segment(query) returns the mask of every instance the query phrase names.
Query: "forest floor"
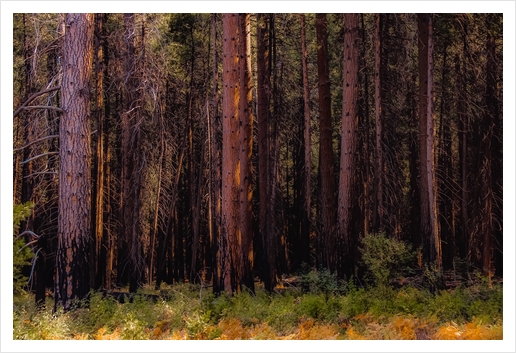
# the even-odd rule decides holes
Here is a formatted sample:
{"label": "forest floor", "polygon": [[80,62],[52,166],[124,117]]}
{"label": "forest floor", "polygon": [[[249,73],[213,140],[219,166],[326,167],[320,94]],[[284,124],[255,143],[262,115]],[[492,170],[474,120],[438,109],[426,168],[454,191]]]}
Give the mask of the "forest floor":
{"label": "forest floor", "polygon": [[503,339],[503,284],[489,286],[484,283],[432,292],[408,285],[397,289],[390,287],[357,288],[349,285],[345,290],[338,289],[312,288],[308,291],[294,286],[279,289],[272,294],[257,286],[255,293],[246,290],[233,296],[222,295],[215,297],[208,288],[186,283],[167,286],[160,291],[143,288],[136,295],[128,297],[121,303],[121,296],[103,293],[92,293],[87,304],[65,313],[61,311],[52,314],[53,300],[48,298],[45,308],[38,310],[34,304],[34,297],[28,293],[14,296],[13,339],[107,340],[120,339],[161,340],[218,339],[222,340],[253,339],[271,340],[367,339],[412,340]]}

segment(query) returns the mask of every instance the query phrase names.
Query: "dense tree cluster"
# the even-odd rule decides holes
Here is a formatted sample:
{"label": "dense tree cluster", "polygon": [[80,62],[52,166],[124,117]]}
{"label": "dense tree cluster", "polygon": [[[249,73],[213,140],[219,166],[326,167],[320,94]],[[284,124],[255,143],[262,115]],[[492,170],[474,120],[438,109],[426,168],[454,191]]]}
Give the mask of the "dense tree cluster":
{"label": "dense tree cluster", "polygon": [[257,278],[271,291],[281,276],[295,273],[305,266],[323,268],[346,280],[363,277],[363,263],[359,248],[365,234],[378,233],[409,243],[419,254],[419,266],[430,265],[440,271],[466,265],[481,270],[488,277],[503,275],[502,82],[502,14],[14,14],[14,205],[32,201],[35,206],[20,230],[34,252],[30,286],[40,303],[48,287],[55,291],[56,302],[69,308],[71,299],[83,297],[90,289],[110,289],[128,285],[132,293],[142,286],[187,281],[212,285],[215,293],[253,289]]}

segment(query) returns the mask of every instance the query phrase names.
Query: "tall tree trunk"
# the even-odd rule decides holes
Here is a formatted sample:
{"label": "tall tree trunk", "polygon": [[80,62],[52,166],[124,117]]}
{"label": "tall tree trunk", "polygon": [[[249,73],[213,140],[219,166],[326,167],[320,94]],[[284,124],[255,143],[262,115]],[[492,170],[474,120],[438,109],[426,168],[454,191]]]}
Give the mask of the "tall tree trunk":
{"label": "tall tree trunk", "polygon": [[89,126],[90,104],[90,80],[92,71],[94,14],[67,14],[63,50],[62,106],[63,114],[60,120],[60,133],[59,204],[57,266],[55,286],[55,309],[60,302],[66,311],[71,309],[72,300],[84,298],[89,290],[88,258],[90,229],[90,130]]}
{"label": "tall tree trunk", "polygon": [[317,54],[318,78],[319,82],[319,112],[320,134],[320,167],[319,171],[321,180],[322,233],[323,254],[322,259],[324,266],[332,271],[336,270],[336,258],[337,254],[336,241],[336,212],[334,170],[334,159],[332,143],[332,131],[331,100],[330,86],[328,47],[328,38],[326,14],[316,14],[316,18]]}
{"label": "tall tree trunk", "polygon": [[[363,68],[363,79],[364,95],[361,102],[358,107],[363,106],[363,113],[358,114],[363,116],[359,122],[359,128],[362,132],[361,138],[362,140],[359,148],[365,152],[360,154],[359,157],[362,160],[356,162],[365,167],[362,170],[363,195],[362,200],[362,216],[363,222],[361,230],[363,235],[369,234],[372,210],[370,206],[371,181],[370,164],[370,144],[369,103],[369,79],[368,68],[365,62],[366,60],[366,49],[364,45],[362,45],[361,57]],[[362,43],[366,43],[366,30],[364,20],[365,14],[360,14],[361,26],[361,35]]]}
{"label": "tall tree trunk", "polygon": [[303,140],[302,146],[303,150],[304,166],[302,174],[302,179],[303,183],[301,187],[302,203],[300,252],[299,256],[301,263],[309,264],[310,258],[310,238],[311,216],[311,137],[310,98],[310,91],[308,75],[306,36],[306,30],[305,15],[301,13],[301,30],[302,62],[303,90],[303,107],[304,117]]}
{"label": "tall tree trunk", "polygon": [[[143,257],[140,214],[141,202],[140,198],[141,180],[140,139],[140,100],[138,96],[138,84],[134,42],[135,34],[134,14],[124,14],[124,41],[125,47],[124,66],[125,86],[124,111],[121,118],[122,122],[122,159],[123,163],[122,194],[122,219],[121,236],[126,239],[127,252],[125,255],[128,262],[124,265],[128,266],[130,291],[135,292],[145,281],[145,261]],[[125,259],[121,257],[122,265]]]}
{"label": "tall tree trunk", "polygon": [[103,14],[95,14],[94,46],[95,88],[95,114],[97,131],[96,132],[96,145],[95,149],[93,174],[95,186],[92,191],[92,228],[90,268],[90,287],[97,289],[101,286],[100,280],[103,261],[101,255],[104,221],[103,217],[104,213],[104,148],[104,115],[103,110],[104,106],[103,97],[104,72],[101,67],[103,64],[103,47],[100,43],[103,29]]}
{"label": "tall tree trunk", "polygon": [[254,118],[252,112],[252,83],[251,50],[250,14],[240,14],[239,43],[240,60],[239,63],[239,80],[240,90],[239,113],[240,120],[239,124],[240,128],[239,135],[240,139],[239,144],[240,185],[239,189],[240,203],[240,225],[242,241],[243,270],[242,279],[244,285],[249,289],[254,291],[254,278],[252,272],[253,262],[253,230],[252,226],[253,222],[252,215],[252,165],[251,161],[253,140],[252,138],[253,122]]}
{"label": "tall tree trunk", "polygon": [[275,282],[276,265],[275,246],[273,239],[274,235],[271,231],[272,215],[267,214],[270,209],[268,205],[272,201],[270,197],[270,175],[269,158],[270,144],[269,139],[270,91],[270,55],[268,19],[270,19],[270,15],[257,14],[257,105],[258,163],[259,198],[260,202],[259,215],[259,226],[262,239],[263,257],[262,268],[262,278],[266,290],[270,291],[274,288]]}
{"label": "tall tree trunk", "polygon": [[220,193],[221,177],[221,163],[219,141],[220,126],[218,86],[219,76],[218,72],[217,37],[217,15],[212,13],[213,51],[213,77],[212,110],[213,112],[211,116],[212,120],[208,122],[209,136],[211,149],[210,156],[210,167],[211,173],[210,177],[212,208],[212,214],[210,220],[212,224],[212,263],[213,291],[217,294],[220,290],[219,281],[221,277],[221,270],[217,263],[220,256],[220,251],[218,244],[221,233],[221,197]]}
{"label": "tall tree trunk", "polygon": [[239,289],[242,273],[241,230],[239,224],[239,194],[238,186],[240,182],[239,153],[240,136],[239,131],[239,100],[240,96],[239,77],[239,42],[240,38],[239,27],[239,14],[223,14],[223,33],[224,37],[223,46],[223,114],[222,171],[222,227],[221,242],[219,246],[221,253],[220,259],[221,275],[221,289],[231,294]]}
{"label": "tall tree trunk", "polygon": [[155,259],[155,251],[156,237],[158,233],[159,208],[160,202],[160,198],[162,186],[162,179],[165,151],[166,147],[165,142],[165,138],[164,134],[165,130],[164,121],[164,115],[163,117],[164,108],[160,106],[160,127],[161,131],[160,136],[160,151],[158,177],[158,182],[155,202],[154,211],[154,218],[152,223],[150,244],[148,265],[149,267],[148,280],[148,284],[151,285],[153,280],[154,265]]}
{"label": "tall tree trunk", "polygon": [[457,100],[458,130],[459,168],[460,179],[459,183],[461,191],[459,213],[460,224],[459,245],[459,255],[462,260],[466,260],[468,256],[469,229],[468,225],[469,221],[468,213],[468,186],[467,149],[468,145],[467,138],[469,127],[468,116],[466,111],[465,98],[466,90],[463,70],[461,70],[460,59],[458,54],[455,59],[455,69]]}
{"label": "tall tree trunk", "polygon": [[338,271],[349,279],[354,272],[355,262],[355,242],[352,223],[353,217],[354,193],[357,138],[358,112],[358,74],[359,46],[358,14],[345,14],[344,19],[345,23],[344,42],[344,55],[343,70],[344,74],[342,112],[342,131],[340,164],[339,183],[338,206],[339,241],[341,245],[339,255],[342,263]]}
{"label": "tall tree trunk", "polygon": [[433,68],[433,29],[432,16],[428,14],[418,14],[418,21],[419,35],[418,46],[419,68],[419,83],[420,91],[419,100],[420,136],[420,163],[421,207],[421,228],[423,236],[423,249],[425,261],[434,263],[441,270],[442,262],[441,245],[437,221],[436,189],[436,184],[434,160],[434,142],[435,138],[434,125]]}
{"label": "tall tree trunk", "polygon": [[381,32],[381,14],[376,14],[375,17],[375,79],[375,106],[376,128],[376,187],[377,185],[374,215],[374,224],[375,230],[380,232],[384,230],[383,217],[384,217],[383,194],[383,185],[384,175],[382,135],[383,135],[382,128],[383,124],[382,117],[382,79],[381,75],[382,69],[382,59],[381,55],[382,51]]}
{"label": "tall tree trunk", "polygon": [[482,268],[484,275],[491,281],[493,274],[492,261],[493,243],[492,238],[494,234],[493,219],[493,196],[492,157],[493,134],[498,113],[498,103],[496,95],[496,52],[495,39],[492,33],[493,19],[493,15],[487,14],[486,25],[488,32],[486,48],[487,55],[486,70],[487,81],[486,84],[486,102],[487,108],[484,117],[483,128],[484,134],[481,144],[481,157],[482,159],[480,175],[482,208],[481,225],[482,253]]}
{"label": "tall tree trunk", "polygon": [[196,85],[194,78],[195,62],[195,53],[194,30],[195,22],[192,21],[190,29],[190,72],[190,82],[187,97],[187,117],[188,121],[187,125],[188,147],[189,145],[188,156],[188,170],[189,210],[190,219],[193,238],[192,241],[189,279],[192,284],[197,274],[198,254],[200,239],[200,204],[198,201],[198,195],[200,192],[200,178],[197,178],[194,166],[194,143],[193,139],[194,123],[194,109],[193,105],[194,101],[194,89]]}

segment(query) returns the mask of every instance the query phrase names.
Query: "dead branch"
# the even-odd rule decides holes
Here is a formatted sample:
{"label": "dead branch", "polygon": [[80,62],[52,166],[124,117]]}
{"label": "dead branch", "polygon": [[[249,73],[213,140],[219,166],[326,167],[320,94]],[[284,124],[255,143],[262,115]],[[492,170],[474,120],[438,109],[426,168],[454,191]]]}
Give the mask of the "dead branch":
{"label": "dead branch", "polygon": [[22,165],[27,163],[31,161],[40,157],[42,157],[48,155],[54,155],[60,153],[58,152],[48,152],[41,154],[34,157],[28,159],[20,163]]}
{"label": "dead branch", "polygon": [[49,135],[35,140],[21,147],[17,148],[13,150],[14,152],[22,150],[36,143],[46,140],[46,139],[57,138],[60,136],[58,135]]}
{"label": "dead branch", "polygon": [[52,92],[60,89],[62,87],[60,86],[61,85],[46,89],[34,94],[25,101],[21,106],[17,108],[13,114],[13,118],[14,118],[31,102],[36,98],[46,93]]}
{"label": "dead branch", "polygon": [[36,105],[38,106],[26,106],[21,108],[27,110],[45,109],[54,110],[59,112],[63,112],[63,110],[62,109],[58,107],[50,106]]}

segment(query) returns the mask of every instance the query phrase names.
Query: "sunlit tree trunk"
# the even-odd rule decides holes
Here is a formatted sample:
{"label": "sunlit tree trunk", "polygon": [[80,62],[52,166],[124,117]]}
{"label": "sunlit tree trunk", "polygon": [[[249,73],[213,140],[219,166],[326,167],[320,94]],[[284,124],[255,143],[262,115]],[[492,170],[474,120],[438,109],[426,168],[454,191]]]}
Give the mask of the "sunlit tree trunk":
{"label": "sunlit tree trunk", "polygon": [[254,278],[252,272],[253,262],[253,238],[252,197],[252,165],[251,161],[253,140],[253,121],[254,119],[252,111],[252,79],[251,56],[251,39],[250,14],[240,14],[239,43],[239,73],[240,97],[239,104],[240,128],[239,135],[240,139],[239,144],[240,188],[239,187],[240,207],[240,224],[242,240],[243,271],[242,276],[243,284],[249,289],[254,291]]}
{"label": "sunlit tree trunk", "polygon": [[239,154],[240,144],[240,126],[239,108],[241,89],[239,85],[239,70],[240,66],[239,47],[240,35],[239,31],[240,19],[238,14],[223,14],[223,120],[222,127],[223,131],[222,152],[222,231],[220,245],[221,289],[231,294],[239,289],[243,275],[242,252],[242,237],[240,224],[239,209],[240,198],[239,191],[241,181],[240,176]]}
{"label": "sunlit tree trunk", "polygon": [[94,112],[96,123],[96,141],[95,152],[93,160],[94,165],[93,168],[94,188],[92,190],[92,230],[90,262],[90,287],[97,289],[100,287],[100,272],[104,269],[102,268],[103,260],[101,257],[101,250],[103,234],[104,221],[103,217],[104,213],[104,167],[105,163],[104,156],[104,117],[103,106],[104,108],[103,96],[104,72],[101,67],[103,64],[103,47],[101,44],[101,36],[103,29],[103,14],[95,14],[94,45],[94,60],[95,87],[94,91],[95,95],[95,108]]}
{"label": "sunlit tree trunk", "polygon": [[419,35],[418,46],[419,68],[419,107],[420,129],[420,175],[421,207],[421,229],[423,236],[423,250],[425,261],[433,263],[440,269],[442,265],[441,245],[437,221],[436,186],[436,181],[434,161],[434,142],[435,138],[434,123],[433,66],[433,29],[432,16],[428,14],[418,14],[418,21]]}
{"label": "sunlit tree trunk", "polygon": [[56,257],[57,265],[55,288],[55,307],[59,303],[63,305],[65,310],[70,310],[73,299],[82,299],[89,291],[88,257],[90,230],[90,119],[90,80],[92,72],[94,14],[67,14],[63,47],[62,107],[63,114],[60,120],[59,184],[58,248]]}

